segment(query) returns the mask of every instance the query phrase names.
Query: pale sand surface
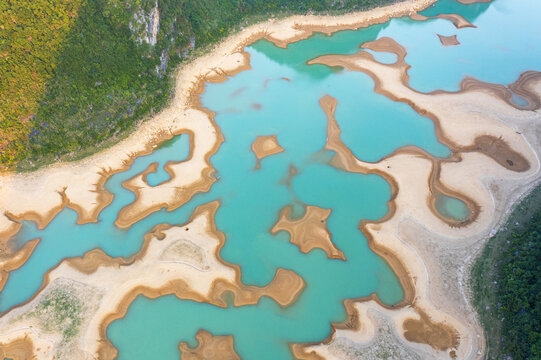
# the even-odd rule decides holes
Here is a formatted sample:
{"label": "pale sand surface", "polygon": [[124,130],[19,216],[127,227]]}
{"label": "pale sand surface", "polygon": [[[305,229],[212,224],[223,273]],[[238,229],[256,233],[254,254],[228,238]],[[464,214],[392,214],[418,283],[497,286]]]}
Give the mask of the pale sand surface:
{"label": "pale sand surface", "polygon": [[[428,109],[439,121],[440,134],[457,146],[470,147],[478,136],[489,135],[502,138],[529,161],[531,169],[520,173],[507,170],[485,155],[478,153],[461,153],[461,163],[442,163],[440,180],[443,185],[475,201],[482,209],[476,221],[465,227],[451,227],[434,214],[427,203],[430,196],[428,184],[433,162],[425,156],[411,153],[397,153],[375,164],[358,162],[360,167],[390,175],[397,183],[396,211],[386,222],[366,225],[365,230],[372,236],[374,243],[397,254],[412,279],[415,290],[415,306],[389,311],[373,301],[354,304],[359,313],[358,330],[337,329],[333,339],[349,338],[360,344],[374,342],[376,332],[373,318],[380,317],[393,324],[393,333],[405,348],[422,358],[449,358],[448,351],[439,351],[427,345],[409,342],[404,339],[403,324],[406,319],[419,319],[420,308],[434,321],[454,328],[460,336],[460,343],[455,350],[457,358],[478,358],[484,350],[482,330],[467,299],[466,276],[473,254],[480,249],[492,229],[497,228],[512,205],[530,188],[539,182],[539,154],[541,146],[536,125],[541,115],[539,111],[520,111],[488,91],[476,89],[454,94],[441,93],[420,94],[402,84],[403,68],[400,64],[390,66],[377,63],[368,56],[337,57],[327,56],[317,60],[359,67],[368,71],[379,79],[381,89],[394,97],[405,99],[419,110]],[[291,26],[300,22],[321,26],[330,18],[296,17],[282,21],[256,25],[220,45],[214,53],[195,62],[180,71],[176,94],[172,105],[154,119],[144,123],[134,136],[112,148],[75,164],[58,164],[31,174],[1,176],[0,207],[16,216],[32,210],[45,220],[51,208],[62,206],[64,199],[59,193],[65,188],[68,199],[85,211],[89,220],[99,206],[97,193],[90,191],[101,178],[100,169],[120,169],[130,158],[130,154],[145,151],[144,146],[162,136],[161,129],[173,134],[182,129],[201,131],[186,118],[192,116],[209,125],[206,132],[212,138],[196,145],[195,150],[205,154],[212,149],[219,137],[207,113],[185,107],[189,102],[189,80],[211,68],[218,62],[224,71],[234,71],[238,64],[244,65],[245,57],[235,50],[251,36],[265,30],[281,41],[307,34]],[[205,266],[217,270],[202,271],[193,264],[203,257],[188,246],[191,260],[177,263],[159,261],[169,239],[150,241],[145,256],[139,261],[127,267],[100,267],[90,275],[77,271],[66,261],[49,274],[49,281],[65,278],[104,290],[97,312],[89,313],[89,325],[78,340],[78,346],[90,355],[97,352],[100,327],[107,314],[116,310],[131,288],[148,285],[155,289],[172,279],[183,279],[195,293],[206,296],[214,279],[218,276],[234,282],[234,270],[224,265],[210,251],[219,244],[202,235],[197,238],[198,227],[190,223],[190,231],[182,233],[183,239],[206,249]],[[13,334],[26,326],[27,322],[16,321],[16,317],[34,306],[40,295],[31,302],[0,319],[0,326]],[[333,25],[347,27],[347,21],[358,24],[364,20],[358,16],[377,17],[389,10],[378,9],[366,15],[350,15],[330,20]],[[431,1],[402,3],[393,7],[394,12],[419,10]],[[194,155],[192,169],[199,174],[209,166],[203,157]],[[314,346],[308,348],[333,359],[332,343]],[[58,346],[58,335],[38,334],[52,346]],[[1,225],[4,232],[15,225],[5,217]],[[535,82],[530,88],[541,96],[541,82]],[[152,202],[140,195],[141,205],[151,206]],[[35,204],[31,201],[43,194],[43,202]],[[14,339],[1,335],[0,342],[5,343]],[[127,279],[117,284],[117,278]],[[166,202],[175,201],[164,196]],[[143,138],[149,143],[140,144]]]}

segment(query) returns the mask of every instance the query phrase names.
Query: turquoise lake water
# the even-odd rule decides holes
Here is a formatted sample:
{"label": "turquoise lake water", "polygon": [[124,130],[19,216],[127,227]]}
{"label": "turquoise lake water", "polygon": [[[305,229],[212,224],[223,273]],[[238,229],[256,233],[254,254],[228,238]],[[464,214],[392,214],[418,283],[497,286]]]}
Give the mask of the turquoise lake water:
{"label": "turquoise lake water", "polygon": [[[323,54],[355,54],[362,43],[388,35],[407,48],[412,87],[424,92],[439,89],[455,91],[463,76],[472,76],[484,81],[507,84],[513,82],[524,70],[541,70],[541,25],[536,19],[541,3],[534,0],[497,0],[487,4],[462,5],[452,0],[442,0],[422,14],[430,16],[440,13],[459,13],[479,27],[458,30],[448,21],[439,19],[420,22],[402,18],[356,31],[342,31],[330,36],[318,34],[282,49],[263,39],[247,47],[253,67],[220,84],[209,84],[202,98],[203,105],[216,113],[215,119],[226,140],[211,160],[219,179],[208,193],[198,195],[185,205],[172,212],[158,211],[123,231],[113,226],[118,211],[134,200],[135,195],[121,186],[122,182],[143,171],[152,163],[158,162],[158,171],[147,176],[152,187],[170,178],[164,168],[167,161],[181,161],[189,156],[189,136],[185,134],[176,137],[150,154],[136,159],[130,169],[112,176],[106,183],[106,189],[115,195],[113,203],[103,210],[96,224],[76,225],[76,212],[66,208],[43,230],[39,231],[32,222],[26,222],[12,245],[20,247],[29,240],[38,237],[42,239],[28,261],[19,269],[12,272],[0,297],[0,312],[4,312],[30,298],[41,285],[45,272],[67,257],[81,256],[90,249],[101,248],[111,256],[128,257],[140,251],[144,234],[160,223],[181,224],[187,221],[196,207],[217,199],[222,203],[216,215],[216,227],[225,233],[227,239],[220,255],[227,261],[241,266],[243,283],[263,286],[271,281],[277,268],[291,269],[301,276],[307,285],[298,300],[288,308],[282,308],[269,298],[263,298],[258,305],[224,309],[168,296],[153,300],[140,296],[132,304],[125,318],[112,323],[106,334],[119,350],[119,359],[179,359],[178,342],[184,340],[195,346],[194,334],[202,328],[216,335],[234,334],[236,351],[243,359],[290,359],[289,343],[321,341],[329,334],[331,321],[339,322],[347,318],[342,300],[376,294],[387,305],[402,301],[403,290],[389,266],[369,249],[366,239],[358,229],[360,220],[376,220],[386,215],[391,192],[389,184],[380,176],[346,173],[326,164],[331,154],[319,153],[325,144],[327,120],[317,101],[327,93],[337,99],[336,119],[342,131],[342,140],[360,160],[374,162],[403,146],[415,145],[438,157],[449,157],[450,150],[437,140],[431,120],[419,115],[406,104],[394,102],[373,92],[373,80],[361,73],[332,69],[322,65],[306,65],[307,61]],[[289,242],[287,233],[269,234],[281,209],[292,204],[296,212],[304,205],[314,205],[333,210],[326,224],[336,246],[345,253],[347,261],[328,259],[324,252],[317,249],[305,255]],[[262,160],[260,170],[253,170],[257,160],[249,147],[259,135],[275,135],[285,151]],[[448,198],[438,207],[443,215],[459,219],[464,214],[459,200]],[[457,35],[461,46],[442,47],[436,34]],[[292,164],[300,171],[289,187],[283,184]],[[391,54],[377,54],[377,61],[391,63],[397,58]]]}

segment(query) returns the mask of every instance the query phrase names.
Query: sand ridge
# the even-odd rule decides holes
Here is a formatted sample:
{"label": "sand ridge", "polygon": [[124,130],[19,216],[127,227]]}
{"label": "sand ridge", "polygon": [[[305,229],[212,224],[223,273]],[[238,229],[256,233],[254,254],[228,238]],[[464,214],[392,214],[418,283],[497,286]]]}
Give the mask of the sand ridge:
{"label": "sand ridge", "polygon": [[[541,103],[534,89],[535,84],[537,84],[541,78],[541,72],[535,71],[526,71],[520,75],[518,79],[513,83],[506,86],[499,84],[492,84],[468,77],[462,80],[460,84],[461,91],[484,91],[498,97],[510,105],[518,109],[531,111],[541,109]],[[525,106],[516,104],[512,101],[512,94],[514,93],[522,97],[527,103]]]}
{"label": "sand ridge", "polygon": [[0,255],[0,293],[5,285],[8,279],[10,272],[19,268],[26,262],[33,252],[41,239],[37,238],[29,241],[16,252],[8,251],[6,255]]}

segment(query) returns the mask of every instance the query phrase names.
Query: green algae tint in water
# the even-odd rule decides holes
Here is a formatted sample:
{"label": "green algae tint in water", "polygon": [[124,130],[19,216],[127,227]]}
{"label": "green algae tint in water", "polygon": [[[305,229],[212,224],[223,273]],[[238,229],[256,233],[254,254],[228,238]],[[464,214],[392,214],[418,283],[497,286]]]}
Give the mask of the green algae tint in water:
{"label": "green algae tint in water", "polygon": [[466,204],[462,201],[456,198],[441,194],[436,197],[436,208],[439,213],[443,216],[447,218],[459,221],[463,221],[467,219],[469,215],[469,210]]}

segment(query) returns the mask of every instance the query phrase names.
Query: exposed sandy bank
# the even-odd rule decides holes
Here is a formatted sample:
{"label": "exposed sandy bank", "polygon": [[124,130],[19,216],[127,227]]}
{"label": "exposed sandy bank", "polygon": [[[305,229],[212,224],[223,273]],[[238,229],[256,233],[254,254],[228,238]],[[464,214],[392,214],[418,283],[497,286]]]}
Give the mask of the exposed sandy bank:
{"label": "exposed sandy bank", "polygon": [[476,26],[472,24],[460,15],[456,14],[440,14],[435,16],[429,17],[416,13],[410,15],[411,20],[424,21],[430,19],[435,19],[437,18],[441,19],[445,19],[451,21],[456,28],[459,29],[467,27],[471,27],[476,28]]}

